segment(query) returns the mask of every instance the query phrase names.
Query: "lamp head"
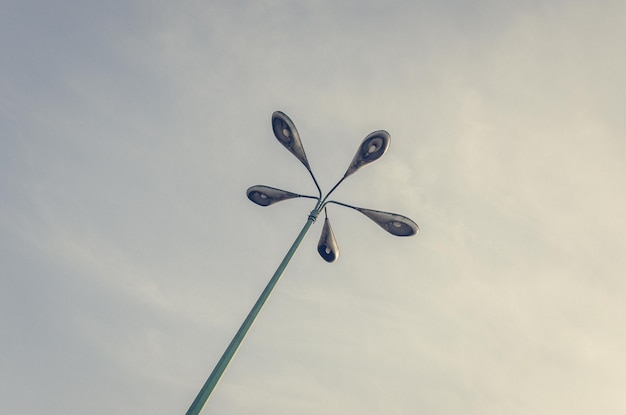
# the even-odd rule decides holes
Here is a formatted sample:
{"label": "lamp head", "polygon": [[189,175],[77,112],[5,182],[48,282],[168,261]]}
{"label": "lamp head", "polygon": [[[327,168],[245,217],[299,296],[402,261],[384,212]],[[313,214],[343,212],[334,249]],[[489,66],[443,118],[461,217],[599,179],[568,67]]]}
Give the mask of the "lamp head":
{"label": "lamp head", "polygon": [[260,185],[256,185],[247,189],[247,197],[253,202],[261,206],[268,206],[283,200],[294,198],[302,197],[301,195],[268,186]]}
{"label": "lamp head", "polygon": [[390,137],[389,133],[383,130],[379,130],[371,133],[363,140],[344,176],[344,178],[352,174],[364,166],[380,158],[388,149],[390,142]]}
{"label": "lamp head", "polygon": [[297,130],[293,122],[287,115],[280,111],[277,111],[272,114],[272,126],[275,136],[281,144],[282,144],[294,155],[300,160],[309,171],[311,170],[302,144]]}
{"label": "lamp head", "polygon": [[396,236],[411,236],[419,233],[419,228],[417,224],[407,217],[398,214],[362,208],[354,208],[372,220],[388,232]]}
{"label": "lamp head", "polygon": [[324,224],[317,248],[320,255],[324,260],[330,263],[334,262],[338,259],[339,255],[339,248],[330,224],[328,217],[326,217],[324,223]]}

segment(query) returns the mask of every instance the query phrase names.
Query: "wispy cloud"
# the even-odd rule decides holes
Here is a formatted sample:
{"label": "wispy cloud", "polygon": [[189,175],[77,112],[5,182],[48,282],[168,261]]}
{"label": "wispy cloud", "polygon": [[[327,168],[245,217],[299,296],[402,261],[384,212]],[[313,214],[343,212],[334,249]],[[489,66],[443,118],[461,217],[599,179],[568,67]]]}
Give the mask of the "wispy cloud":
{"label": "wispy cloud", "polygon": [[307,171],[274,140],[268,120],[273,110],[283,110],[294,119],[317,177],[326,191],[342,175],[361,140],[372,130],[388,129],[393,140],[386,157],[346,181],[335,196],[346,203],[405,214],[417,221],[423,231],[416,239],[393,238],[361,214],[333,206],[329,212],[343,256],[330,267],[316,256],[319,225],[313,227],[206,408],[209,413],[392,413],[623,413],[623,351],[624,237],[624,99],[623,6],[617,2],[516,5],[394,2],[302,3],[286,1],[224,3],[71,5],[10,4],[0,19],[0,42],[8,59],[0,72],[0,170],[1,324],[8,340],[1,344],[0,413],[167,413],[184,412],[306,219],[311,201],[297,200],[262,209],[246,201],[246,186],[265,184],[305,193],[314,191]]}

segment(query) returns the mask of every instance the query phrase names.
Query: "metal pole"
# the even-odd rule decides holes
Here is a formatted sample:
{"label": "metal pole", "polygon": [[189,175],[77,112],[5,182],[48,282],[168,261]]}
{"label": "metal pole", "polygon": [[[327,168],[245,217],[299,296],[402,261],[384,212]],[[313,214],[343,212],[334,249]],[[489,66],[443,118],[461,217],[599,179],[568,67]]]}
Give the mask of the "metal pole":
{"label": "metal pole", "polygon": [[215,367],[188,410],[185,415],[198,415],[209,397],[229,363],[235,354],[245,336],[279,279],[304,237],[310,227],[315,221],[319,213],[319,206],[316,207],[309,216],[307,221],[289,250],[246,318]]}

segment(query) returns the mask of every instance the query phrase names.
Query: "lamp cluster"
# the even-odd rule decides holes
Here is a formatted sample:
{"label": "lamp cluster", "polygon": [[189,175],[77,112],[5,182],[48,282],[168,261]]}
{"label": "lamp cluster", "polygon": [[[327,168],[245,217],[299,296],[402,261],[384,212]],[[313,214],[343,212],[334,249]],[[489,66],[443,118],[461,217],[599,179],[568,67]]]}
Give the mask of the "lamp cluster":
{"label": "lamp cluster", "polygon": [[237,332],[189,408],[186,415],[198,415],[211,394],[272,291],[307,232],[323,209],[325,213],[325,219],[317,250],[322,258],[328,262],[334,262],[339,256],[339,249],[327,215],[326,206],[331,203],[350,208],[362,213],[391,234],[397,236],[410,236],[419,233],[419,227],[410,219],[404,216],[392,213],[356,207],[338,201],[328,200],[329,195],[341,184],[344,179],[366,165],[380,158],[389,147],[390,137],[386,131],[376,131],[368,135],[362,143],[343,177],[324,195],[310,167],[297,130],[289,117],[278,110],[272,114],[272,128],[277,139],[293,154],[299,159],[309,172],[318,190],[318,196],[303,195],[263,185],[252,186],[247,191],[247,197],[253,202],[261,206],[269,206],[280,201],[300,197],[315,199],[316,204],[299,234]]}
{"label": "lamp cluster", "polygon": [[389,133],[383,130],[375,131],[365,137],[343,177],[324,195],[314,175],[307,158],[298,132],[292,120],[284,112],[277,111],[272,114],[272,126],[275,137],[284,146],[302,163],[309,172],[318,190],[318,196],[303,195],[263,185],[256,185],[247,189],[247,197],[253,202],[261,206],[268,206],[284,200],[301,197],[315,199],[317,202],[311,214],[314,219],[323,209],[325,213],[325,219],[318,245],[318,251],[321,257],[328,262],[333,262],[339,258],[339,250],[327,213],[327,205],[331,203],[353,209],[363,214],[394,236],[411,236],[420,232],[417,224],[406,216],[393,213],[357,207],[344,203],[328,199],[331,193],[349,176],[370,163],[378,159],[387,151],[391,139]]}

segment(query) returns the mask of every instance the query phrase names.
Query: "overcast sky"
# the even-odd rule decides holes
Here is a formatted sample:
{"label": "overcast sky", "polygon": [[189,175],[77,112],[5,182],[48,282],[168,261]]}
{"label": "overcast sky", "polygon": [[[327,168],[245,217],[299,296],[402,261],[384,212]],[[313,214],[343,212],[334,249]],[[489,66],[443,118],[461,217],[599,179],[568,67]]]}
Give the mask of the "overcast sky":
{"label": "overcast sky", "polygon": [[124,1],[91,2],[7,0],[0,8],[0,414],[184,414],[314,207],[310,199],[291,200],[263,209],[245,198],[248,186],[262,184],[311,195],[316,190],[305,169],[272,135],[271,112],[281,109],[294,120],[319,183],[327,191],[343,174],[364,136],[382,128],[391,133],[391,147],[383,158],[347,179],[334,196],[345,203],[407,215],[421,226],[419,236],[396,239],[359,213],[332,205],[328,213],[342,253],[337,263],[327,265],[315,251],[323,220],[313,226],[204,409],[211,414],[465,414],[484,415],[625,414],[626,377],[626,189],[626,4],[622,1],[482,2],[444,1]]}

